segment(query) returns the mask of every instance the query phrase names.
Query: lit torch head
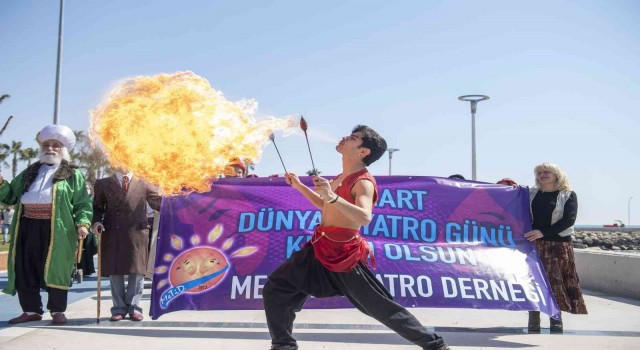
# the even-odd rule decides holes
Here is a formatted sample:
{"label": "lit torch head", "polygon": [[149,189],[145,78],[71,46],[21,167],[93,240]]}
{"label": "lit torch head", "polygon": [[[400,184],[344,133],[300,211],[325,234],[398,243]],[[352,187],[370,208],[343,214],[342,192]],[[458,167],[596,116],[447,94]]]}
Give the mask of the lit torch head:
{"label": "lit torch head", "polygon": [[153,76],[142,76],[126,79],[119,83],[104,102],[91,112],[90,137],[101,145],[113,167],[124,167],[159,187],[162,193],[166,195],[209,191],[215,176],[223,173],[225,166],[232,158],[247,158],[257,162],[272,130],[291,129],[295,122],[293,118],[281,119],[272,118],[258,123],[253,117],[258,105],[254,100],[244,100],[236,103],[226,100],[222,93],[213,89],[207,80],[191,72],[179,72],[174,74],[161,74]]}

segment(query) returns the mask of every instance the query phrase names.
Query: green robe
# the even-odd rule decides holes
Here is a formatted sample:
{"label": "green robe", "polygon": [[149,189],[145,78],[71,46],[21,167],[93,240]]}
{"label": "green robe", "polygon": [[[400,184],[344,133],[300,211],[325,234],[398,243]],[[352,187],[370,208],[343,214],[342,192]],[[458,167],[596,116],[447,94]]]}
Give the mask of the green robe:
{"label": "green robe", "polygon": [[[53,203],[51,223],[52,232],[44,272],[44,280],[47,287],[68,290],[77,250],[78,241],[77,226],[83,226],[89,227],[92,219],[92,202],[87,190],[84,178],[79,170],[70,167],[64,160],[53,179]],[[12,295],[16,295],[15,278],[15,268],[16,245],[18,241],[19,227],[24,206],[19,202],[25,190],[25,175],[29,174],[32,182],[34,178],[33,173],[38,171],[41,163],[34,163],[10,182],[5,180],[0,185],[0,202],[9,205],[16,205],[15,215],[9,230],[11,237],[8,260],[8,283],[3,292]]]}

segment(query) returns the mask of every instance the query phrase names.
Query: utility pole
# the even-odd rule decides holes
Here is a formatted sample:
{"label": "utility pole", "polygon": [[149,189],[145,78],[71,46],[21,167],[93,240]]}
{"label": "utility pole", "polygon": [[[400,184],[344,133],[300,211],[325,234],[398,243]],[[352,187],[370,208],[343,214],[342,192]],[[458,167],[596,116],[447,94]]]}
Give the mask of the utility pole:
{"label": "utility pole", "polygon": [[476,149],[475,126],[475,116],[477,108],[477,103],[484,100],[488,100],[490,96],[482,95],[465,95],[457,98],[462,101],[469,101],[471,106],[472,122],[472,180],[476,180]]}
{"label": "utility pole", "polygon": [[63,28],[63,14],[64,0],[60,0],[60,5],[59,22],[57,55],[56,74],[55,86],[54,103],[54,110],[53,123],[58,125],[59,121],[58,117],[59,107],[59,100],[60,80],[61,60],[62,50]]}

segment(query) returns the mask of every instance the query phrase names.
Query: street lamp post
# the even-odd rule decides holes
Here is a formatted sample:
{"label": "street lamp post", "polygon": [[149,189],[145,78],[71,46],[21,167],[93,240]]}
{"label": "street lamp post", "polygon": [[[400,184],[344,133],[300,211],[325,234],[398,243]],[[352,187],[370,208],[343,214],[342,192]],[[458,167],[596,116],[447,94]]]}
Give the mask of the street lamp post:
{"label": "street lamp post", "polygon": [[59,99],[60,81],[61,56],[62,52],[63,26],[63,6],[64,0],[60,0],[59,28],[58,37],[57,57],[56,72],[55,88],[54,101],[54,117],[53,123],[58,124]]}
{"label": "street lamp post", "polygon": [[472,180],[476,180],[476,152],[475,131],[475,115],[477,107],[477,103],[484,100],[488,100],[490,96],[482,95],[465,95],[457,98],[461,101],[468,101],[470,102],[472,118]]}
{"label": "street lamp post", "polygon": [[393,153],[398,151],[401,149],[393,148],[388,148],[387,151],[389,154],[389,176],[391,175],[392,171],[392,157]]}
{"label": "street lamp post", "polygon": [[630,213],[630,205],[631,201],[633,198],[633,196],[628,199],[628,226],[631,226]]}

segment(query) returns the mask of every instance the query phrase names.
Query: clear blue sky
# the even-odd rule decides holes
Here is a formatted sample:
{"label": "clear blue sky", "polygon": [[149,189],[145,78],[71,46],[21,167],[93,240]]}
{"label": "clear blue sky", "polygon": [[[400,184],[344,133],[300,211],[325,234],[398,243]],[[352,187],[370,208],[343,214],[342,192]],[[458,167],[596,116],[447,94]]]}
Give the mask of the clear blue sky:
{"label": "clear blue sky", "polygon": [[[391,147],[400,148],[393,158],[393,174],[447,176],[457,172],[471,179],[471,129],[469,105],[456,100],[460,94],[486,94],[492,98],[480,104],[477,115],[478,180],[493,182],[507,176],[524,185],[533,185],[532,167],[544,161],[557,163],[567,171],[579,199],[579,224],[609,224],[615,219],[627,220],[627,201],[632,195],[632,224],[640,224],[640,105],[640,2],[636,1],[329,1],[94,1],[66,0],[65,9],[60,122],[80,131],[88,127],[88,111],[99,103],[115,82],[125,77],[190,70],[208,79],[214,88],[223,91],[229,99],[253,98],[260,102],[259,116],[304,114],[310,125],[311,145],[317,167],[327,175],[339,172],[340,163],[333,144],[322,139],[337,139],[361,122],[381,131]],[[0,107],[0,122],[10,114],[16,117],[0,141],[22,140],[25,146],[35,146],[35,132],[52,121],[57,39],[58,1],[0,1],[0,92],[12,95]],[[302,174],[311,167],[303,138],[295,136],[277,141],[289,169]],[[262,176],[282,171],[273,147],[269,145],[255,171]],[[389,162],[386,155],[370,168],[375,175],[387,175]],[[1,169],[6,178],[11,175],[9,169]]]}

